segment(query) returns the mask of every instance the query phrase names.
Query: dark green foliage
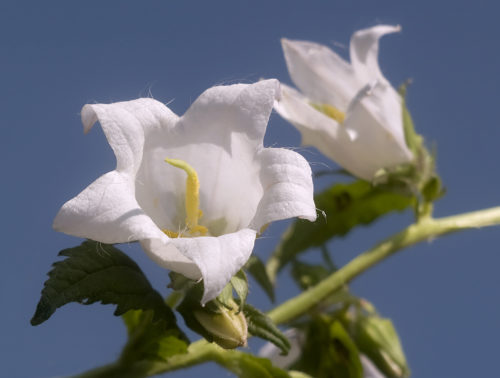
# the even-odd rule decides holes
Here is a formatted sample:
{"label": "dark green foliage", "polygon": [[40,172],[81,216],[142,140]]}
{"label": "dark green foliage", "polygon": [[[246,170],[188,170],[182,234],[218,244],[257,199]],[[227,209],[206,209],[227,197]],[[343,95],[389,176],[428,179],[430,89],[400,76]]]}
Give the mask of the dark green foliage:
{"label": "dark green foliage", "polygon": [[245,267],[252,276],[256,281],[263,289],[273,303],[275,301],[274,288],[272,283],[266,271],[265,266],[261,260],[256,256],[252,255],[248,261]]}
{"label": "dark green foliage", "polygon": [[120,359],[123,364],[130,364],[137,361],[148,360],[153,360],[166,361],[170,357],[174,355],[187,353],[187,348],[189,341],[179,329],[168,324],[165,320],[153,321],[152,311],[130,310],[123,315],[122,317],[127,327],[128,335],[128,341],[122,352]]}
{"label": "dark green foliage", "polygon": [[375,187],[363,180],[360,180],[345,184],[337,184],[315,196],[316,207],[324,212],[324,216],[320,216],[316,222],[310,222],[298,219],[288,230],[274,254],[279,260],[278,270],[292,260],[299,254],[309,248],[321,246],[332,238],[346,235],[353,228],[360,225],[367,225],[384,215],[393,211],[401,211],[409,207],[414,202],[412,197],[396,193],[381,187]]}
{"label": "dark green foliage", "polygon": [[52,270],[48,273],[49,279],[45,282],[41,297],[31,322],[32,325],[38,325],[49,319],[56,309],[70,302],[76,302],[88,305],[99,301],[105,304],[114,304],[118,305],[113,315],[119,316],[132,309],[153,310],[155,320],[164,320],[169,324],[175,325],[176,321],[173,313],[170,308],[166,306],[160,294],[152,288],[149,282],[137,264],[125,254],[111,245],[107,245],[92,241],[87,241],[76,247],[63,250],[58,254],[67,258],[53,264]]}
{"label": "dark green foliage", "polygon": [[291,368],[299,370],[318,378],[363,378],[363,372],[358,349],[340,322],[325,316],[318,316],[313,318],[306,328],[306,339],[301,358]]}

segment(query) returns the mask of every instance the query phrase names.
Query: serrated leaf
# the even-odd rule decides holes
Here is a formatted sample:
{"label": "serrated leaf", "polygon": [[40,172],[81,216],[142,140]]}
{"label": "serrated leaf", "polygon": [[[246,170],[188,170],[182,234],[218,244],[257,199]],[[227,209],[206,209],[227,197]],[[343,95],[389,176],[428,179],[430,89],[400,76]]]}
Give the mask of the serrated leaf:
{"label": "serrated leaf", "polygon": [[245,304],[248,293],[248,281],[245,273],[242,269],[236,273],[236,275],[231,278],[231,284],[233,288],[238,296],[240,305],[240,310]]}
{"label": "serrated leaf", "polygon": [[316,222],[310,222],[300,219],[294,222],[284,235],[282,240],[274,253],[273,259],[278,261],[278,271],[299,254],[309,248],[320,246],[335,237],[344,236],[355,227],[361,225],[367,225],[389,212],[404,210],[413,204],[414,200],[412,197],[396,193],[380,187],[375,187],[363,180],[360,180],[345,184],[337,184],[315,196],[316,207],[324,212],[325,216],[320,216]]}
{"label": "serrated leaf", "polygon": [[273,303],[275,301],[274,288],[272,283],[267,273],[265,266],[261,260],[256,256],[252,255],[248,261],[245,267],[252,276],[261,287],[268,296]]}
{"label": "serrated leaf", "polygon": [[280,331],[268,316],[249,304],[245,304],[243,311],[247,320],[248,330],[252,335],[259,337],[272,343],[281,350],[282,354],[287,354],[290,349],[290,343],[286,336]]}
{"label": "serrated leaf", "polygon": [[53,264],[52,270],[48,273],[49,279],[45,282],[41,297],[31,322],[32,325],[38,325],[49,319],[56,309],[70,302],[76,302],[88,305],[99,301],[104,304],[113,304],[117,305],[114,315],[121,315],[132,309],[153,310],[155,320],[164,319],[168,324],[176,325],[175,317],[172,311],[164,302],[160,294],[154,290],[137,264],[125,254],[113,246],[91,241],[87,241],[76,247],[63,250],[58,254],[67,258]]}

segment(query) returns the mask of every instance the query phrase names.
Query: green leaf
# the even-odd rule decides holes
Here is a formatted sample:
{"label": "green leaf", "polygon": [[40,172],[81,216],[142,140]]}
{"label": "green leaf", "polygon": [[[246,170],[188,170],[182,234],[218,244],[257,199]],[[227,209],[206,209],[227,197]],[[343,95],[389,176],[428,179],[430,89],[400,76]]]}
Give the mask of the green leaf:
{"label": "green leaf", "polygon": [[132,309],[153,310],[155,321],[163,319],[169,324],[175,325],[176,321],[173,313],[170,308],[166,306],[160,294],[152,288],[149,282],[137,264],[125,254],[111,245],[107,245],[92,241],[87,241],[76,247],[63,250],[58,254],[68,258],[53,264],[52,270],[48,273],[49,279],[45,282],[41,297],[31,322],[32,325],[38,325],[49,319],[56,309],[70,302],[76,302],[88,305],[98,301],[104,304],[114,304],[118,305],[113,315],[120,315]]}
{"label": "green leaf", "polygon": [[422,147],[423,145],[423,138],[416,132],[412,118],[408,109],[406,105],[406,96],[408,85],[412,81],[408,80],[400,86],[398,90],[402,100],[403,130],[404,128],[405,140],[407,145],[414,154],[417,155]]}
{"label": "green leaf", "polygon": [[170,357],[174,355],[187,353],[188,340],[178,328],[173,327],[163,320],[157,321],[153,321],[153,315],[151,311],[134,310],[130,310],[122,316],[127,327],[129,339],[120,357],[121,361],[125,364],[131,364],[132,362],[146,360],[154,360],[165,361]]}
{"label": "green leaf", "polygon": [[228,283],[217,297],[217,300],[225,306],[225,307],[230,308],[233,297],[233,288],[231,283]]}
{"label": "green leaf", "polygon": [[376,315],[362,315],[352,325],[353,333],[353,337],[361,352],[371,359],[381,372],[390,377],[398,378],[403,377],[408,377],[410,373],[404,353],[397,333],[390,319],[380,317]]}
{"label": "green leaf", "polygon": [[309,264],[295,260],[292,263],[292,267],[291,274],[293,278],[302,290],[306,290],[309,288],[314,286],[329,275],[329,270],[322,265],[317,265]]}
{"label": "green leaf", "polygon": [[240,271],[236,273],[236,275],[232,277],[230,282],[233,288],[238,296],[240,305],[240,310],[245,304],[246,299],[248,294],[248,283],[246,275],[244,271],[240,269]]}
{"label": "green leaf", "polygon": [[245,304],[243,311],[247,320],[248,330],[253,335],[269,341],[275,345],[281,350],[282,354],[287,354],[290,349],[290,343],[287,338],[276,326],[268,316],[252,306],[248,304]]}
{"label": "green leaf", "polygon": [[272,364],[268,359],[257,357],[247,353],[243,354],[241,353],[241,357],[232,359],[230,366],[225,366],[242,378],[290,378],[290,375],[285,371],[272,365]]}
{"label": "green leaf", "polygon": [[309,248],[320,246],[332,238],[345,235],[355,227],[361,225],[367,225],[389,212],[404,210],[413,204],[414,198],[393,192],[381,187],[375,187],[363,180],[359,180],[345,184],[337,184],[315,196],[316,207],[324,212],[324,216],[320,216],[316,222],[310,222],[300,219],[294,222],[285,234],[274,254],[273,259],[278,261],[277,266],[278,271],[299,254]]}
{"label": "green leaf", "polygon": [[337,378],[362,378],[363,372],[358,349],[340,322],[336,320],[332,320],[325,316],[315,316],[307,326],[306,339],[301,357],[291,368],[302,371],[312,376],[319,378],[328,378],[334,376]]}
{"label": "green leaf", "polygon": [[275,301],[274,288],[272,283],[266,271],[265,266],[261,260],[256,256],[252,255],[248,261],[245,267],[252,276],[261,287],[268,296],[273,303]]}

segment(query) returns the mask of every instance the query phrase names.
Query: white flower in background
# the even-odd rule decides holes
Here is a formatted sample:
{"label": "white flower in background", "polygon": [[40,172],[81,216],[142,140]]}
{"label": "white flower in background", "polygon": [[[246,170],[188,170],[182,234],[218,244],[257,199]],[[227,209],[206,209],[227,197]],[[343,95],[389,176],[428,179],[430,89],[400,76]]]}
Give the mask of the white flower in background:
{"label": "white flower in background", "polygon": [[64,204],[54,220],[54,228],[65,233],[106,243],[123,243],[138,240],[149,256],[161,266],[183,274],[193,280],[203,278],[205,291],[201,303],[214,299],[230,279],[245,263],[251,254],[256,236],[261,227],[273,221],[297,216],[313,221],[316,217],[310,167],[300,155],[287,149],[263,148],[263,139],[274,100],[279,94],[279,83],[275,80],[268,80],[251,85],[237,85],[213,87],[204,92],[191,106],[184,116],[179,117],[158,101],[148,98],[110,104],[85,105],[82,110],[82,121],[86,133],[98,120],[117,159],[116,169],[101,176],[77,196]]}
{"label": "white flower in background", "polygon": [[351,63],[346,62],[328,47],[311,42],[282,39],[282,44],[287,65],[291,78],[302,93],[282,84],[282,98],[276,102],[275,107],[279,114],[298,128],[302,135],[302,144],[315,146],[325,155],[335,161],[356,176],[370,181],[376,172],[383,168],[389,168],[412,161],[412,154],[405,141],[402,118],[402,104],[400,96],[381,73],[378,63],[378,50],[380,37],[386,34],[401,31],[399,26],[380,25],[371,28],[358,31],[351,37],[350,50]]}

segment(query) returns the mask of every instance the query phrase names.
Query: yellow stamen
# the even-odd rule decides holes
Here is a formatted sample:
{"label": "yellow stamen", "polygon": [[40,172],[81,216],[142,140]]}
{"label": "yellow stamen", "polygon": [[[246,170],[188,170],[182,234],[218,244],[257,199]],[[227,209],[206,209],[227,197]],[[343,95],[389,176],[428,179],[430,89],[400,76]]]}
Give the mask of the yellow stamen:
{"label": "yellow stamen", "polygon": [[166,229],[162,229],[162,230],[167,236],[171,238],[175,238],[179,237],[180,234],[177,232]]}
{"label": "yellow stamen", "polygon": [[343,123],[345,119],[345,113],[340,110],[337,108],[331,105],[325,104],[316,104],[312,103],[311,106],[312,106],[317,110],[321,112],[340,123]]}
{"label": "yellow stamen", "polygon": [[[190,234],[197,234],[206,235],[208,231],[207,228],[198,224],[199,219],[204,215],[199,207],[199,189],[200,185],[197,173],[193,167],[183,160],[166,158],[165,161],[173,166],[181,169],[185,171],[187,175],[186,184],[185,204],[186,216],[186,226]],[[174,234],[179,234],[172,231],[164,230],[168,237],[169,233]]]}

